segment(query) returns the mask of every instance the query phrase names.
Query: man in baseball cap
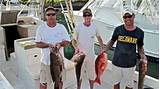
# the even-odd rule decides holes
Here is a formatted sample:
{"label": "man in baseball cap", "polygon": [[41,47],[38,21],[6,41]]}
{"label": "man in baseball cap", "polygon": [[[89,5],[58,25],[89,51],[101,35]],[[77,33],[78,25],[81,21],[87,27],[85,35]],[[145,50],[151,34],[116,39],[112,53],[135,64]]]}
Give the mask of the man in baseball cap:
{"label": "man in baseball cap", "polygon": [[116,27],[111,37],[112,37],[108,42],[106,46],[106,51],[109,51],[113,46],[115,42],[117,42],[114,53],[114,56],[112,61],[113,67],[112,65],[113,75],[113,81],[112,79],[114,86],[113,84],[113,89],[120,89],[120,86],[123,81],[125,81],[125,89],[133,89],[134,87],[134,80],[133,80],[135,69],[137,63],[136,50],[140,56],[139,63],[143,62],[142,67],[141,67],[144,73],[147,71],[147,57],[145,56],[144,47],[144,31],[140,28],[135,25],[137,24],[134,24],[135,14],[131,11],[127,10],[129,11],[125,11],[121,14],[123,15],[123,19],[124,23],[123,24]]}

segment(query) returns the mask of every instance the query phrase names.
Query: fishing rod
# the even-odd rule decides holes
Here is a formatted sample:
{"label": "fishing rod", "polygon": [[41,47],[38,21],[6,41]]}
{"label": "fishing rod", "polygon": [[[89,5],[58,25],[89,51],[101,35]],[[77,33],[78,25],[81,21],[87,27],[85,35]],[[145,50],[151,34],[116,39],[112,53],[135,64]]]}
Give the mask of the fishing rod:
{"label": "fishing rod", "polygon": [[72,34],[71,28],[69,24],[69,22],[65,13],[64,10],[62,3],[60,1],[60,7],[61,5],[62,12],[64,15],[65,20],[67,24],[67,26],[69,30],[68,30],[70,35],[71,34]]}

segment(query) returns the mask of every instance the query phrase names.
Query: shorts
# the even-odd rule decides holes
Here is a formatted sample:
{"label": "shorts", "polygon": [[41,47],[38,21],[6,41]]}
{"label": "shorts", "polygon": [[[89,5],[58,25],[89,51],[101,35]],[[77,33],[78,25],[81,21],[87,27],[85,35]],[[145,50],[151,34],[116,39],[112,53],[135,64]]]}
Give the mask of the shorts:
{"label": "shorts", "polygon": [[50,70],[50,65],[46,65],[42,63],[41,63],[40,76],[40,83],[42,84],[43,83],[47,83],[47,89],[52,89],[53,88],[53,84],[51,75]]}
{"label": "shorts", "polygon": [[90,80],[95,80],[96,75],[95,77],[96,73],[95,75],[95,56],[93,55],[94,56],[90,56],[86,55],[84,61],[82,65],[81,72],[81,78],[80,76],[81,80],[83,78],[88,78]]}
{"label": "shorts", "polygon": [[113,83],[114,85],[119,83],[123,81],[125,85],[126,86],[130,88],[133,88],[134,81],[133,80],[135,69],[137,67],[125,68],[120,67],[113,65],[112,64],[113,78]]}

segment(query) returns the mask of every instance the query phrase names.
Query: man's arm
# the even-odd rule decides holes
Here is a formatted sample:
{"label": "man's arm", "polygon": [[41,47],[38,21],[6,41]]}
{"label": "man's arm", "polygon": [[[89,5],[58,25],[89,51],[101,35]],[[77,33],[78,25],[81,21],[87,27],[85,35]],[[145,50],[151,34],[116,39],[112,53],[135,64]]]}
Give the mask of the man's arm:
{"label": "man's arm", "polygon": [[65,40],[57,44],[60,44],[61,47],[64,47],[70,43],[70,41]]}
{"label": "man's arm", "polygon": [[97,36],[97,39],[100,45],[100,47],[102,47],[103,49],[104,44],[103,46],[103,41],[101,37],[102,36]]}
{"label": "man's arm", "polygon": [[51,45],[50,44],[42,42],[36,42],[36,45],[35,46],[39,48],[47,48]]}
{"label": "man's arm", "polygon": [[138,46],[138,52],[141,58],[142,59],[146,59],[147,61],[147,57],[145,55],[143,46]]}
{"label": "man's arm", "polygon": [[145,74],[147,71],[147,62],[148,64],[147,57],[145,55],[143,46],[138,46],[138,52],[140,56],[141,57],[139,61],[141,61],[138,63],[142,63],[142,69]]}
{"label": "man's arm", "polygon": [[103,41],[101,37],[102,36],[97,36],[97,39],[99,43],[100,47],[100,52],[106,51],[105,48],[104,43],[103,45]]}
{"label": "man's arm", "polygon": [[[41,48],[45,48],[52,47],[54,45],[43,42],[36,42],[36,47]],[[71,42],[64,40],[66,41],[63,41],[59,43],[58,43],[54,46],[59,46],[59,48],[62,47],[64,47],[70,43]]]}
{"label": "man's arm", "polygon": [[106,51],[110,51],[108,50],[111,49],[113,47],[114,43],[115,42],[111,40],[109,41],[108,41],[107,45],[105,47]]}
{"label": "man's arm", "polygon": [[[65,40],[59,43],[55,44],[56,47],[60,49],[62,47],[64,47],[70,43],[69,41]],[[53,46],[52,45],[52,47],[53,47]]]}

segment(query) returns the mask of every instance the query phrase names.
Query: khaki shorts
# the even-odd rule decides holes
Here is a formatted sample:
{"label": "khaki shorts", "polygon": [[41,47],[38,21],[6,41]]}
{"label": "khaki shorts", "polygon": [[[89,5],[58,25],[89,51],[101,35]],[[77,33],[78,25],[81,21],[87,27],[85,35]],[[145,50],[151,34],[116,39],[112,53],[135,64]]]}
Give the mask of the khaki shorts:
{"label": "khaki shorts", "polygon": [[124,85],[130,88],[133,88],[133,83],[134,83],[133,79],[135,70],[136,67],[126,68],[119,67],[114,65],[112,65],[113,77],[113,83],[114,85],[120,83],[120,82],[124,82],[126,84]]}
{"label": "khaki shorts", "polygon": [[81,80],[83,78],[88,78],[90,80],[94,80],[96,76],[95,69],[95,57],[93,56],[87,56],[87,54],[83,62],[81,70],[81,78],[80,76]]}
{"label": "khaki shorts", "polygon": [[50,65],[46,65],[42,63],[41,63],[40,76],[40,83],[42,84],[43,83],[47,83],[47,89],[51,89],[53,88],[49,88],[53,86],[52,84],[53,84],[51,75],[50,70]]}

